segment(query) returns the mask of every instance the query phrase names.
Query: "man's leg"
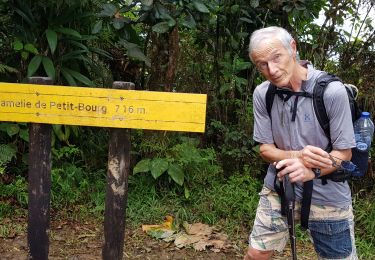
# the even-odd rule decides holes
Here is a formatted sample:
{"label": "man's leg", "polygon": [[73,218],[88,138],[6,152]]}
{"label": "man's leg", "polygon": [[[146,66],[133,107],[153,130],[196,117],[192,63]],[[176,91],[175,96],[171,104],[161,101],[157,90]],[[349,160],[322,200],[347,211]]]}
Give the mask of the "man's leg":
{"label": "man's leg", "polygon": [[280,199],[277,193],[265,187],[262,190],[259,194],[260,198],[252,231],[249,238],[249,247],[244,259],[269,259],[272,255],[274,251],[282,251],[286,244],[289,236],[287,223],[286,222],[286,218],[281,215],[281,206]]}
{"label": "man's leg", "polygon": [[350,260],[354,260],[358,259],[356,252],[354,237],[354,224],[352,207],[338,208],[326,206],[318,206],[312,205],[310,215],[309,226],[310,234],[314,243],[314,246],[320,260],[337,259]]}
{"label": "man's leg", "polygon": [[269,260],[271,257],[273,253],[273,251],[263,251],[255,249],[250,246],[248,249],[246,254],[245,255],[243,260]]}

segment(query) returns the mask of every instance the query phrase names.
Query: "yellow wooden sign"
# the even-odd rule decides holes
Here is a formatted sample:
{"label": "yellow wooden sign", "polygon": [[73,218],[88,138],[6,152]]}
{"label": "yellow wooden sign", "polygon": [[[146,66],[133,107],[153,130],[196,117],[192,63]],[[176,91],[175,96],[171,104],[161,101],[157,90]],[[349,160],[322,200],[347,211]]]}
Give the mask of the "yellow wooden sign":
{"label": "yellow wooden sign", "polygon": [[178,131],[204,132],[205,128],[206,104],[207,98],[205,94],[196,94],[161,92],[91,88],[59,86],[26,84],[0,83],[0,121],[29,122],[55,124],[80,125],[123,128],[131,128]]}

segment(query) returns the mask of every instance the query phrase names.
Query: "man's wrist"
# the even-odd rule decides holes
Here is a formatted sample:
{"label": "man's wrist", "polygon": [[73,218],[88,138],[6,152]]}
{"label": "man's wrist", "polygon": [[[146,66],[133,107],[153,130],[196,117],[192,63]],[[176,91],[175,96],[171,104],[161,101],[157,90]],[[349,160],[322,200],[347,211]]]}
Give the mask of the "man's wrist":
{"label": "man's wrist", "polygon": [[302,154],[302,152],[300,151],[290,151],[289,158],[292,159],[297,158],[301,158]]}
{"label": "man's wrist", "polygon": [[321,170],[318,168],[312,168],[312,172],[314,173],[315,177],[315,179],[319,178],[321,175]]}

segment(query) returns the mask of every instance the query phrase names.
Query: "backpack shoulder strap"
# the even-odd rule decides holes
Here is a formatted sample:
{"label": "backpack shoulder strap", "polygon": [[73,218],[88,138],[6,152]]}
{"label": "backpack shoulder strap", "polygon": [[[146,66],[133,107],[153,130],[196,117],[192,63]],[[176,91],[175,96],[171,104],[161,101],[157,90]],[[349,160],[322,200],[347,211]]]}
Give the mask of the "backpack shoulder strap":
{"label": "backpack shoulder strap", "polygon": [[319,76],[314,87],[313,94],[313,104],[315,113],[317,117],[319,123],[323,130],[325,134],[329,139],[329,140],[331,144],[330,131],[329,120],[326,109],[324,103],[324,93],[328,84],[334,81],[338,81],[342,82],[341,79],[336,76],[332,74],[323,73],[321,76]]}
{"label": "backpack shoulder strap", "polygon": [[271,118],[271,110],[273,105],[274,99],[276,92],[276,86],[271,83],[270,83],[267,90],[265,98],[266,98],[266,106],[267,112],[270,118]]}

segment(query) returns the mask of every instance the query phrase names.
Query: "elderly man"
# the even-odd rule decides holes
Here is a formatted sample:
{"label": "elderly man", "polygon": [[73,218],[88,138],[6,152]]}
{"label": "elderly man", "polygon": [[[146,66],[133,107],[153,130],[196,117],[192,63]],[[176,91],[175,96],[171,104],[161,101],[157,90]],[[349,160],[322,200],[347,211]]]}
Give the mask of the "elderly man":
{"label": "elderly man", "polygon": [[[319,178],[323,176],[328,177],[338,169],[335,163],[333,166],[330,155],[343,160],[351,160],[351,148],[355,146],[355,141],[348,98],[344,85],[338,81],[329,83],[324,94],[324,102],[330,123],[330,140],[325,134],[319,124],[314,111],[312,94],[317,78],[324,72],[314,69],[312,65],[307,62],[302,62],[298,60],[296,42],[285,29],[278,27],[268,27],[256,31],[251,35],[249,47],[249,56],[260,72],[267,80],[256,87],[253,95],[254,117],[254,140],[260,144],[260,154],[263,159],[270,163],[264,183],[252,231],[249,238],[249,247],[243,259],[270,259],[274,251],[282,251],[288,239],[288,227],[285,216],[281,215],[281,205],[279,196],[274,187],[277,180],[281,181],[286,173],[295,187],[296,211],[300,211],[306,183],[312,183],[311,207],[309,203],[308,229],[314,244],[319,259],[357,259],[354,238],[354,227],[351,194],[348,182],[336,182],[329,179],[324,184]],[[270,113],[267,111],[266,94],[270,84],[284,91],[279,95],[275,95]],[[324,150],[328,146],[332,139],[330,152]]]}

